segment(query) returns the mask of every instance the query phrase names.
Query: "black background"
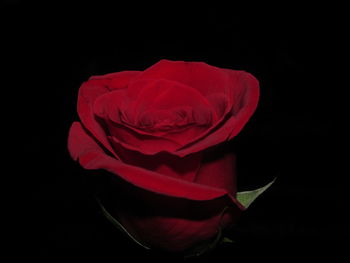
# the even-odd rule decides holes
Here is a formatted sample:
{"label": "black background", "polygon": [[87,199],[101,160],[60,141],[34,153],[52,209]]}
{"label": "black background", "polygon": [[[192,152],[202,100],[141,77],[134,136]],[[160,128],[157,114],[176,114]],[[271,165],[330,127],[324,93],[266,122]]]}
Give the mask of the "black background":
{"label": "black background", "polygon": [[177,260],[177,256],[144,251],[125,238],[103,218],[92,197],[93,190],[85,175],[86,171],[70,159],[66,148],[67,134],[71,123],[78,119],[76,112],[76,99],[80,84],[90,76],[125,70],[144,70],[161,59],[203,61],[214,66],[245,70],[258,77],[261,87],[261,97],[258,109],[246,127],[234,140],[233,147],[238,154],[239,170],[239,189],[246,190],[258,187],[278,176],[276,183],[244,213],[237,228],[229,234],[237,243],[224,245],[197,261],[213,262],[243,260],[249,262],[257,258],[283,262],[291,260],[339,259],[346,254],[342,247],[349,239],[349,218],[346,212],[346,173],[340,170],[338,152],[337,103],[340,93],[335,73],[341,66],[334,58],[341,60],[341,16],[339,10],[331,6],[287,4],[283,5],[257,6],[252,2],[242,6],[236,2],[232,5],[213,2],[189,6],[174,2],[166,2],[155,5],[137,3],[108,5],[100,3],[75,5],[52,1],[45,3],[30,3],[19,1],[1,1],[1,20],[4,64],[9,73],[4,77],[12,94],[8,116],[19,128],[10,131],[15,137],[19,147],[15,147],[13,174],[18,183],[8,200],[21,201],[16,210],[20,212],[19,234],[15,236],[17,251],[39,258],[46,257],[50,262],[57,258],[111,260],[121,262],[128,260],[155,260],[166,261]]}

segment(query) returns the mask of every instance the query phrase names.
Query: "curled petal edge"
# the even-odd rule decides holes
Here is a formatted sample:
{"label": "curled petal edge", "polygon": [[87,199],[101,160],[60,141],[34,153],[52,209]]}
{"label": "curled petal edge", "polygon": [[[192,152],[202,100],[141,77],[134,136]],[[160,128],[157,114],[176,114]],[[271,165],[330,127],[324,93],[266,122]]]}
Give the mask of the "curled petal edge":
{"label": "curled petal edge", "polygon": [[233,196],[225,190],[223,189],[211,187],[181,180],[144,169],[139,167],[128,165],[117,159],[106,154],[100,146],[87,134],[82,126],[79,122],[74,122],[70,128],[68,142],[68,149],[72,158],[75,160],[79,160],[80,165],[86,169],[90,170],[103,169],[116,175],[128,182],[138,187],[160,194],[180,198],[198,201],[203,201],[212,200],[217,198],[228,197],[240,210],[245,210],[245,207]]}

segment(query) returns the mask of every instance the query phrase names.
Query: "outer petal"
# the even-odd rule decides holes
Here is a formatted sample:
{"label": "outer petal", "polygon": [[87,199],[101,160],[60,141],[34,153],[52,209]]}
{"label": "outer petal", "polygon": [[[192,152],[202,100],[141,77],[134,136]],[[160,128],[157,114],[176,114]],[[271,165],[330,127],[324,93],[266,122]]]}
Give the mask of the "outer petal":
{"label": "outer petal", "polygon": [[[231,208],[225,212],[225,201],[221,200],[216,203],[216,209],[212,208],[211,200],[205,202],[209,204],[200,204],[196,205],[189,203],[177,204],[174,202],[169,201],[167,208],[163,206],[159,207],[151,207],[146,213],[145,208],[136,207],[132,209],[142,209],[143,214],[133,214],[129,212],[130,207],[126,210],[120,210],[116,207],[114,214],[128,231],[137,239],[149,246],[160,248],[170,251],[183,251],[194,246],[198,243],[209,240],[217,235],[220,230],[232,224],[238,219],[241,211],[237,208]],[[153,211],[164,211],[159,214]],[[173,209],[172,213],[168,210]]]}
{"label": "outer petal", "polygon": [[227,190],[232,196],[236,196],[237,187],[237,183],[236,181],[237,177],[236,168],[236,159],[235,155],[227,144],[222,144],[215,147],[213,147],[203,152],[203,157],[200,168],[197,174],[195,182],[200,184]]}
{"label": "outer petal", "polygon": [[109,185],[109,189],[102,197],[103,204],[107,209],[128,231],[132,236],[147,246],[160,248],[172,251],[182,251],[195,245],[201,242],[212,238],[217,235],[220,230],[235,223],[240,216],[241,210],[224,197],[206,201],[196,201],[155,194],[122,182],[118,181],[113,184],[113,180]]}
{"label": "outer petal", "polygon": [[98,144],[88,135],[79,122],[75,122],[71,127],[69,134],[68,147],[70,153],[73,159],[78,160],[85,169],[104,169],[120,177],[126,181],[134,185],[152,192],[174,197],[183,198],[193,200],[210,200],[225,196],[229,197],[230,200],[240,208],[244,209],[242,205],[230,194],[226,190],[222,189],[198,184],[178,179],[154,172],[138,167],[126,164],[106,154]]}
{"label": "outer petal", "polygon": [[[220,68],[209,65],[203,62],[193,62],[177,61],[161,60],[141,73],[136,80],[136,81],[151,79],[165,79],[179,82],[194,88],[206,97],[214,93],[227,93],[228,85],[228,76]],[[136,96],[140,93],[136,85],[135,89],[130,91],[131,96]]]}
{"label": "outer petal", "polygon": [[144,168],[148,170],[156,172],[165,176],[169,176],[183,180],[194,182],[196,178],[201,165],[202,153],[198,153],[189,155],[185,157],[181,158],[177,156],[169,154],[165,152],[159,153],[155,155],[146,155],[142,154],[137,151],[128,150],[127,148],[115,144],[114,148],[118,154],[121,160],[127,164],[135,166]]}

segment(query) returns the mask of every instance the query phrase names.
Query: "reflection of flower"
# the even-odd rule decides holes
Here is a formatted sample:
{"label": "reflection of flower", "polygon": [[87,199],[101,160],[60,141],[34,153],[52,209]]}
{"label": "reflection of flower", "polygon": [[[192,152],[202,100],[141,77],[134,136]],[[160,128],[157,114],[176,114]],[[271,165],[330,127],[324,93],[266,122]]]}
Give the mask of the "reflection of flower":
{"label": "reflection of flower", "polygon": [[200,242],[214,237],[220,229],[233,224],[243,206],[236,198],[235,156],[224,142],[231,139],[238,134],[255,110],[259,97],[258,81],[249,73],[214,67],[201,62],[184,62],[163,60],[144,71],[127,71],[92,77],[80,87],[78,99],[78,111],[81,122],[74,122],[70,130],[68,146],[71,156],[87,169],[105,169],[122,180],[115,180],[115,203],[109,207],[111,212],[131,235],[145,244],[169,250],[183,250]]}

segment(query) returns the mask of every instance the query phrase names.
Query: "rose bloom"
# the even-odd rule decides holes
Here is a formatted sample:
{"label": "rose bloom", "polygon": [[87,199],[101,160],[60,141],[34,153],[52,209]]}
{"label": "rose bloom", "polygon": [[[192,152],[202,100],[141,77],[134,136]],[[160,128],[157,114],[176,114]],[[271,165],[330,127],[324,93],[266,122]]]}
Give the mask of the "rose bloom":
{"label": "rose bloom", "polygon": [[108,210],[137,241],[148,246],[173,251],[182,251],[215,237],[221,230],[233,225],[244,208],[236,199],[237,188],[236,184],[235,155],[226,143],[239,133],[256,109],[259,96],[259,82],[248,72],[214,67],[202,62],[191,62],[162,60],[144,71],[125,71],[99,76],[94,76],[82,84],[79,90],[77,108],[80,122],[74,122],[69,130],[68,147],[71,157],[86,169],[105,169],[112,177]]}

